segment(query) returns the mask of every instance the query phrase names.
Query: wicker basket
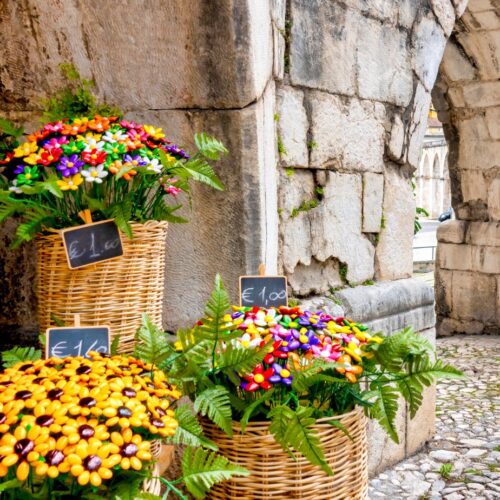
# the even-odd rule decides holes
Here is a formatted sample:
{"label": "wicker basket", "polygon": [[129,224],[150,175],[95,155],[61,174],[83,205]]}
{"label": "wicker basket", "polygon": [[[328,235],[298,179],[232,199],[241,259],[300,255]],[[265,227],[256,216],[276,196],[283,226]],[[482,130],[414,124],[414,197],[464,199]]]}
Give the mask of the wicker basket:
{"label": "wicker basket", "polygon": [[158,463],[161,453],[162,446],[160,440],[156,440],[151,442],[151,453],[153,457],[154,463],[152,470],[152,475],[151,479],[145,480],[143,484],[143,491],[151,494],[159,496],[161,491],[161,482],[159,478],[160,474],[160,467]]}
{"label": "wicker basket", "polygon": [[298,499],[323,500],[366,499],[368,484],[366,430],[366,421],[362,409],[358,408],[349,413],[336,417],[347,429],[353,440],[351,441],[342,431],[328,423],[329,418],[320,419],[315,427],[319,433],[327,461],[334,472],[333,476],[326,475],[319,467],[312,465],[298,453],[296,462],[287,454],[268,432],[269,422],[251,422],[242,435],[239,423],[234,423],[233,428],[234,434],[232,439],[210,422],[203,421],[206,437],[216,442],[222,455],[248,469],[252,474],[247,477],[237,477],[215,486],[209,494],[209,498],[216,499],[260,500],[267,499]]}
{"label": "wicker basket", "polygon": [[120,352],[129,352],[133,350],[134,337],[141,320],[142,313],[147,313],[155,324],[161,324],[164,291],[166,222],[149,221],[143,224],[131,223],[134,235],[133,240],[123,237],[123,257],[75,270],[68,269],[62,238],[59,234],[42,235],[37,238],[38,264],[38,278],[37,282],[39,326],[42,332],[54,325],[51,319],[52,314],[68,326],[73,324],[74,314],[79,313],[81,324],[86,326],[103,325],[110,327],[112,337],[120,336]]}

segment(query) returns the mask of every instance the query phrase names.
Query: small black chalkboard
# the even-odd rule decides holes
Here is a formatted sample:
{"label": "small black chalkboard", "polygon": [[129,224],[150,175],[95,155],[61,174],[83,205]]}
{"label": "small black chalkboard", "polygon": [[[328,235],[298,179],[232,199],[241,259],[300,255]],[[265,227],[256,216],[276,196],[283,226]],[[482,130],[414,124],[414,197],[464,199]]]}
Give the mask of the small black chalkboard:
{"label": "small black chalkboard", "polygon": [[286,306],[288,302],[287,291],[287,278],[284,276],[240,276],[240,306],[274,307]]}
{"label": "small black chalkboard", "polygon": [[110,347],[109,343],[110,332],[108,327],[102,326],[95,327],[56,327],[48,329],[46,335],[46,357],[53,357],[62,358],[70,356],[81,356],[88,357],[88,352],[93,351],[104,353],[109,353]]}
{"label": "small black chalkboard", "polygon": [[69,268],[74,269],[119,257],[123,255],[123,250],[120,233],[113,219],[95,223],[87,224],[73,228],[69,228],[62,231],[62,235]]}

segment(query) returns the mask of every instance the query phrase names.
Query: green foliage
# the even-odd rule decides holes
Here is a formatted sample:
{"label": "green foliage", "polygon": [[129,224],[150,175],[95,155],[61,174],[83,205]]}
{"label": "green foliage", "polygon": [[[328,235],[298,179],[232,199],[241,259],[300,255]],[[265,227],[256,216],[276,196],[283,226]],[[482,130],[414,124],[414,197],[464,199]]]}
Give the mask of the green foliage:
{"label": "green foliage", "polygon": [[348,282],[347,277],[348,269],[348,265],[343,263],[340,263],[339,268],[339,274],[342,280],[342,282],[346,283]]}
{"label": "green foliage", "polygon": [[215,138],[204,133],[199,133],[194,136],[195,143],[200,153],[205,157],[212,160],[218,160],[223,155],[227,154],[228,152],[223,143]]}
{"label": "green foliage", "polygon": [[421,207],[416,207],[416,212],[414,220],[414,234],[417,234],[422,228],[421,221],[420,223],[420,218],[421,216],[425,217],[429,217],[429,213],[425,208]]}
{"label": "green foliage", "polygon": [[228,391],[224,386],[217,386],[206,389],[198,395],[194,401],[194,407],[195,411],[203,416],[207,416],[211,420],[225,432],[230,436],[232,436],[232,416],[231,403],[229,397]]}
{"label": "green foliage", "polygon": [[319,200],[315,198],[308,200],[302,202],[300,206],[297,208],[292,209],[290,216],[292,218],[296,217],[297,216],[302,212],[307,212],[317,207],[319,203]]}
{"label": "green foliage", "polygon": [[109,211],[111,216],[114,220],[117,226],[120,230],[126,234],[129,239],[133,238],[132,228],[129,222],[132,218],[132,213],[133,209],[131,197],[125,196],[123,199],[116,201],[116,203],[110,206]]}
{"label": "green foliage", "polygon": [[162,364],[173,352],[171,347],[167,340],[163,331],[152,323],[151,319],[145,314],[143,314],[141,326],[137,332],[134,356],[146,362],[157,366]]}
{"label": "green foliage", "polygon": [[318,146],[318,144],[313,140],[312,140],[308,142],[307,145],[308,150],[311,151],[317,148]]}
{"label": "green foliage", "polygon": [[[4,118],[0,117],[0,160],[3,160],[5,157],[7,152],[11,151],[19,145],[19,138],[23,135],[24,131],[24,127],[16,127],[14,123]],[[1,167],[0,170],[1,173]]]}
{"label": "green foliage", "polygon": [[269,414],[271,421],[269,430],[284,449],[292,453],[294,449],[299,452],[313,464],[320,466],[328,475],[333,475],[332,471],[326,462],[317,431],[312,427],[315,423],[316,419],[312,417],[314,409],[300,406],[294,411],[289,406],[281,405],[273,408]]}
{"label": "green foliage", "polygon": [[277,138],[277,142],[278,152],[280,156],[280,157],[285,156],[287,155],[287,151],[284,145],[282,138],[280,134],[278,134]]}
{"label": "green foliage", "polygon": [[216,451],[217,447],[215,443],[203,436],[203,430],[198,420],[188,405],[184,405],[177,408],[175,412],[175,417],[178,423],[176,434],[168,441],[173,444],[180,444],[197,447],[204,447]]}
{"label": "green foliage", "polygon": [[109,115],[121,116],[122,112],[115,107],[106,103],[98,103],[94,91],[95,85],[92,80],[82,79],[77,69],[71,64],[63,62],[60,66],[61,74],[66,84],[66,86],[58,91],[52,96],[43,102],[44,109],[43,120],[49,122],[82,116]]}
{"label": "green foliage", "polygon": [[446,464],[442,464],[439,470],[439,472],[442,478],[446,480],[448,480],[453,469],[453,464],[449,463],[444,463]]}
{"label": "green foliage", "polygon": [[289,167],[285,168],[285,173],[288,177],[292,177],[295,173],[295,169],[292,167]]}
{"label": "green foliage", "polygon": [[222,481],[231,479],[234,475],[243,476],[250,475],[247,470],[229,461],[224,457],[200,448],[196,449],[191,448],[187,448],[184,454],[182,462],[182,469],[183,479],[188,490],[195,498],[202,499],[213,485]]}
{"label": "green foliage", "polygon": [[112,341],[110,347],[110,354],[113,355],[117,355],[120,341],[120,337],[119,336],[115,336]]}
{"label": "green foliage", "polygon": [[36,361],[41,359],[41,350],[37,349],[33,347],[14,347],[12,350],[2,352],[2,363],[5,368],[11,367],[20,362]]}
{"label": "green foliage", "polygon": [[382,428],[386,431],[394,442],[399,443],[399,439],[395,425],[395,420],[398,409],[398,399],[399,395],[397,390],[391,385],[383,385],[380,383],[376,389],[379,393],[374,405],[369,410],[369,417],[377,420]]}

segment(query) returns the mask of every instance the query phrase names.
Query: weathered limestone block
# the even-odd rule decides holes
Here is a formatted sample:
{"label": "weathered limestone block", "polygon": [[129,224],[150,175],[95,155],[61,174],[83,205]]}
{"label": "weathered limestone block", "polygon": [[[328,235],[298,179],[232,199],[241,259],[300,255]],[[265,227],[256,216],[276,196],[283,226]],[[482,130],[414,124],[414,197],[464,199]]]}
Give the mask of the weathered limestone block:
{"label": "weathered limestone block", "polygon": [[[3,108],[32,107],[60,86],[59,64],[70,61],[78,68],[83,76],[94,80],[100,95],[124,109],[211,108],[231,108],[245,106],[261,95],[271,74],[273,49],[269,2],[239,2],[224,0],[216,4],[197,0],[170,2],[152,0],[145,6],[143,2],[127,3],[126,15],[116,15],[116,3],[89,0],[84,3],[30,0],[23,3],[9,0],[0,7],[0,29],[5,36],[0,51],[0,59],[10,62],[1,76]],[[127,65],[116,53],[126,51]]]}
{"label": "weathered limestone block", "polygon": [[280,221],[280,234],[282,259],[284,270],[286,274],[292,273],[298,264],[309,265],[311,261],[311,237],[309,212],[299,212],[295,217],[291,217],[292,211],[300,207],[303,202],[313,199],[315,195],[315,184],[312,172],[298,169],[291,175],[287,175],[282,168],[280,174],[279,193]]}
{"label": "weathered limestone block", "polygon": [[[446,38],[441,27],[437,22],[432,13],[428,12],[426,15],[422,15],[417,23],[414,27],[412,33],[413,59],[413,67],[418,77],[423,84],[427,91],[431,91],[435,81],[446,43]],[[436,6],[441,2],[435,1]],[[421,13],[425,12],[422,9]]]}
{"label": "weathered limestone block", "polygon": [[486,121],[484,117],[480,115],[476,115],[458,122],[458,130],[460,141],[470,143],[481,140],[482,141],[486,141],[490,140],[490,135]]}
{"label": "weathered limestone block", "polygon": [[385,131],[383,125],[385,110],[382,104],[354,99],[347,100],[321,92],[309,92],[308,98],[311,109],[312,138],[316,146],[311,152],[311,166],[321,168],[331,167],[339,169],[379,172],[383,172],[383,158]]}
{"label": "weathered limestone block", "polygon": [[296,90],[292,87],[286,86],[278,87],[277,96],[278,130],[279,136],[285,151],[281,158],[281,162],[288,166],[302,166],[307,167],[309,162],[308,156],[307,135],[309,126],[306,111],[304,105],[304,93],[300,90]]}
{"label": "weathered limestone block", "polygon": [[434,327],[435,320],[434,311],[434,300],[433,289],[422,280],[412,279],[404,279],[387,282],[378,282],[370,286],[360,286],[352,288],[348,288],[335,292],[334,296],[342,304],[345,314],[368,325],[374,331],[381,331],[385,334],[390,334],[405,327],[410,326],[419,331]]}
{"label": "weathered limestone block", "polygon": [[408,126],[412,129],[412,133],[408,134],[407,155],[408,164],[417,169],[424,136],[427,126],[429,108],[431,101],[431,94],[418,82],[415,92],[413,103],[412,116]]}
{"label": "weathered limestone block", "polygon": [[320,310],[334,317],[343,316],[345,315],[343,308],[333,300],[325,296],[316,296],[314,297],[300,300],[300,305],[303,309],[307,310],[318,311]]}
{"label": "weathered limestone block", "polygon": [[398,11],[392,3],[385,0],[346,0],[346,5],[355,9],[360,10],[362,14],[370,17],[374,17],[383,21],[393,24],[395,23],[397,19]]}
{"label": "weathered limestone block", "polygon": [[406,179],[396,170],[391,168],[386,171],[384,183],[384,201],[383,205],[384,225],[379,234],[379,241],[376,248],[375,258],[376,274],[377,278],[383,280],[406,278],[412,276],[413,263],[412,252],[413,226],[415,210],[415,204],[410,181]]}
{"label": "weathered limestone block", "polygon": [[[435,275],[435,287],[436,313],[438,316],[448,316],[453,308],[452,299],[452,287],[453,279],[452,281],[453,271],[442,269],[436,266]],[[441,245],[438,245],[437,258],[439,258],[440,249]]]}
{"label": "weathered limestone block", "polygon": [[496,107],[494,108],[488,108],[486,111],[486,121],[487,125],[491,138],[496,140],[500,139],[500,107]]}
{"label": "weathered limestone block", "polygon": [[[196,131],[206,131],[222,140],[230,152],[215,168],[225,186],[225,192],[218,192],[200,185],[193,185],[193,211],[185,207],[184,215],[191,221],[187,224],[171,224],[168,229],[166,249],[167,255],[166,288],[164,315],[164,326],[172,330],[192,324],[200,315],[212,288],[215,274],[220,272],[233,301],[237,301],[237,287],[239,274],[257,273],[259,263],[264,262],[270,275],[276,272],[278,237],[277,191],[273,105],[275,99],[273,86],[271,84],[263,96],[257,103],[242,110],[185,112],[175,111],[138,112],[128,114],[127,118],[154,123],[176,132],[175,140],[189,148],[192,143],[192,134]],[[256,229],[250,232],[243,232],[245,227]],[[196,280],[187,280],[186,276],[196,276]]]}
{"label": "weathered limestone block", "polygon": [[286,4],[286,0],[271,0],[271,15],[273,26],[272,25],[273,33],[274,52],[273,65],[273,75],[279,80],[283,79],[284,73],[285,51],[285,39],[284,35],[285,31]]}
{"label": "weathered limestone block", "polygon": [[437,238],[439,242],[450,243],[463,243],[465,240],[465,233],[468,226],[467,221],[452,220],[448,220],[438,226],[437,231]]}
{"label": "weathered limestone block", "polygon": [[[488,190],[488,212],[492,220],[496,221],[500,221],[500,178],[496,177],[490,184]],[[499,153],[500,151],[500,143],[498,143]]]}
{"label": "weathered limestone block", "polygon": [[481,272],[483,273],[496,274],[500,273],[500,247],[486,246],[471,246],[472,252],[472,265],[470,270]]}
{"label": "weathered limestone block", "polygon": [[367,173],[363,174],[363,217],[362,232],[375,233],[380,231],[382,212],[384,178],[382,174],[371,173]]}
{"label": "weathered limestone block", "polygon": [[[479,77],[483,80],[493,80],[500,78],[500,68],[499,68],[496,54],[500,45],[500,35],[498,29],[489,31],[480,26],[475,16],[470,15],[470,22],[467,30],[457,33],[457,38],[463,49],[467,54],[475,63]],[[484,17],[492,19],[498,17],[492,12],[490,12]],[[463,22],[465,23],[466,17],[464,15]],[[477,30],[483,28],[479,33]]]}
{"label": "weathered limestone block", "polygon": [[445,336],[449,336],[457,333],[466,334],[479,334],[483,333],[484,327],[483,323],[479,321],[473,321],[459,320],[447,317],[438,320],[437,328],[437,332],[440,337]]}
{"label": "weathered limestone block", "polygon": [[452,279],[452,301],[453,307],[450,313],[451,317],[456,319],[475,320],[487,323],[494,323],[496,315],[496,277],[475,272],[463,271],[454,271]]}
{"label": "weathered limestone block", "polygon": [[329,259],[325,262],[320,262],[312,258],[309,265],[305,265],[299,262],[291,274],[288,274],[288,282],[292,288],[293,293],[298,296],[307,296],[313,294],[320,294],[328,292],[333,287],[338,287],[343,285],[339,272],[339,265],[337,259]]}
{"label": "weathered limestone block", "polygon": [[497,247],[500,247],[500,222],[469,222],[465,241],[474,245],[489,245]]}
{"label": "weathered limestone block", "polygon": [[469,107],[479,107],[500,106],[500,89],[497,82],[493,81],[489,82],[480,82],[472,83],[463,86],[462,90],[465,102]]}
{"label": "weathered limestone block", "polygon": [[355,71],[357,28],[361,18],[360,13],[344,7],[336,2],[325,2],[321,0],[292,0],[291,7],[290,74],[292,84],[348,95],[353,95],[355,91]]}
{"label": "weathered limestone block", "polygon": [[361,233],[362,203],[361,175],[330,172],[324,191],[324,198],[318,207],[311,212],[312,253],[317,260],[325,261],[331,257],[338,259],[342,264],[347,265],[347,280],[351,283],[360,283],[373,277],[374,270],[373,265],[374,247]]}
{"label": "weathered limestone block", "polygon": [[440,243],[439,250],[437,257],[437,264],[441,269],[458,270],[472,270],[472,246],[470,245],[444,243]]}
{"label": "weathered limestone block", "polygon": [[431,7],[436,17],[446,36],[449,36],[454,26],[456,18],[455,8],[454,7],[450,0],[430,0]]}
{"label": "weathered limestone block", "polygon": [[459,148],[458,167],[465,170],[468,169],[484,170],[498,166],[498,155],[500,150],[499,141],[486,141],[476,140],[471,142],[460,141]]}
{"label": "weathered limestone block", "polygon": [[471,62],[456,45],[453,41],[449,40],[445,49],[442,62],[442,71],[450,81],[469,80],[473,80],[476,75],[476,70]]}
{"label": "weathered limestone block", "polygon": [[400,116],[396,114],[393,120],[390,136],[390,140],[388,146],[388,154],[391,159],[399,163],[404,160],[402,157],[405,138],[405,127],[402,121]]}
{"label": "weathered limestone block", "polygon": [[378,21],[363,16],[358,22],[357,58],[359,94],[361,98],[370,99],[391,103],[400,106],[407,106],[410,101],[413,88],[412,73],[407,46],[407,35],[405,31],[382,24]]}
{"label": "weathered limestone block", "polygon": [[[425,388],[423,395],[424,398],[421,406],[413,418],[411,418],[409,409],[407,410],[406,435],[406,447],[405,452],[407,456],[413,455],[424,446],[425,442],[429,441],[435,433],[436,389],[436,385]],[[435,338],[435,330],[434,335]]]}

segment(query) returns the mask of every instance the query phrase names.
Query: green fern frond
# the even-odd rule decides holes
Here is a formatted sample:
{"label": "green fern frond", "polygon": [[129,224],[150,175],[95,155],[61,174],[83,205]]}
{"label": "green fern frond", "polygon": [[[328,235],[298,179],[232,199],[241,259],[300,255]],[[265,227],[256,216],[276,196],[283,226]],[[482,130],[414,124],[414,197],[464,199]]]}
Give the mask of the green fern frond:
{"label": "green fern frond", "polygon": [[250,419],[258,408],[272,397],[274,393],[274,388],[269,389],[271,390],[266,391],[263,395],[259,397],[245,408],[244,412],[240,420],[241,427],[241,431],[244,432],[248,423]]}
{"label": "green fern frond", "polygon": [[1,352],[2,359],[2,363],[4,368],[8,368],[16,364],[21,362],[34,361],[41,359],[41,350],[36,349],[33,347],[14,347],[12,350]]}
{"label": "green fern frond", "polygon": [[258,349],[244,348],[240,343],[228,342],[226,345],[226,349],[220,355],[217,361],[218,369],[230,377],[236,372],[245,375],[252,372],[256,365],[260,364],[268,353],[272,351],[272,343],[267,344]]}
{"label": "green fern frond", "polygon": [[213,160],[218,160],[220,156],[228,153],[228,151],[222,142],[214,137],[210,136],[205,133],[197,133],[194,137],[195,143],[200,153],[207,158]]}
{"label": "green fern frond", "polygon": [[203,429],[197,418],[192,412],[189,406],[185,405],[177,408],[175,412],[175,419],[177,420],[178,424],[175,435],[168,441],[173,444],[181,444],[189,446],[199,447],[200,446],[216,451],[218,448],[216,444],[207,438],[203,436]]}
{"label": "green fern frond", "polygon": [[250,473],[241,466],[232,463],[224,457],[213,452],[210,452],[201,448],[196,449],[189,447],[185,450],[182,462],[182,469],[183,479],[187,489],[195,498],[200,499],[204,498],[212,486],[217,483],[222,481],[231,479],[235,475],[242,476],[246,476]]}
{"label": "green fern frond", "polygon": [[281,405],[272,409],[269,415],[271,419],[271,424],[269,429],[279,444],[286,450],[290,451],[293,449],[299,452],[313,464],[319,466],[329,475],[333,475],[333,472],[326,461],[324,455],[318,434],[312,426],[316,423],[316,419],[312,417],[314,409],[310,407],[304,407],[300,406],[294,411],[289,406]]}
{"label": "green fern frond", "polygon": [[172,214],[176,209],[180,208],[180,205],[172,206],[167,205],[163,200],[159,200],[161,201],[155,205],[152,216],[154,220],[161,220],[173,223],[186,223],[189,221],[183,217]]}
{"label": "green fern frond", "polygon": [[108,209],[117,226],[121,231],[127,235],[129,239],[133,239],[133,233],[132,228],[129,222],[132,217],[132,212],[133,208],[131,199],[128,197],[126,197],[119,202],[113,205]]}
{"label": "green fern frond", "polygon": [[398,409],[398,402],[399,394],[396,388],[391,385],[384,384],[378,387],[379,396],[371,407],[369,408],[368,413],[370,417],[376,419],[379,423],[386,431],[394,442],[399,443],[397,432],[395,425],[395,420]]}
{"label": "green fern frond", "polygon": [[134,351],[134,356],[147,363],[150,363],[157,366],[164,362],[173,352],[173,351],[163,331],[153,323],[147,314],[142,314],[142,323],[136,334],[136,343]]}
{"label": "green fern frond", "polygon": [[218,385],[204,390],[197,396],[194,402],[194,407],[195,411],[203,416],[206,416],[230,436],[232,436],[232,411],[228,391],[225,387]]}
{"label": "green fern frond", "polygon": [[17,227],[16,234],[16,238],[12,244],[12,248],[16,248],[26,241],[29,241],[35,237],[35,235],[43,230],[44,226],[48,227],[52,226],[55,221],[53,211],[45,207],[39,206],[33,206],[32,208],[24,212],[23,217],[23,222]]}
{"label": "green fern frond", "polygon": [[207,185],[215,189],[222,191],[224,190],[224,186],[212,168],[205,159],[193,157],[186,162],[187,163],[178,162],[174,170],[176,174],[183,170],[189,177],[196,181]]}
{"label": "green fern frond", "polygon": [[120,337],[119,336],[115,336],[112,341],[110,347],[110,354],[113,355],[113,356],[118,354],[118,350],[120,341]]}

